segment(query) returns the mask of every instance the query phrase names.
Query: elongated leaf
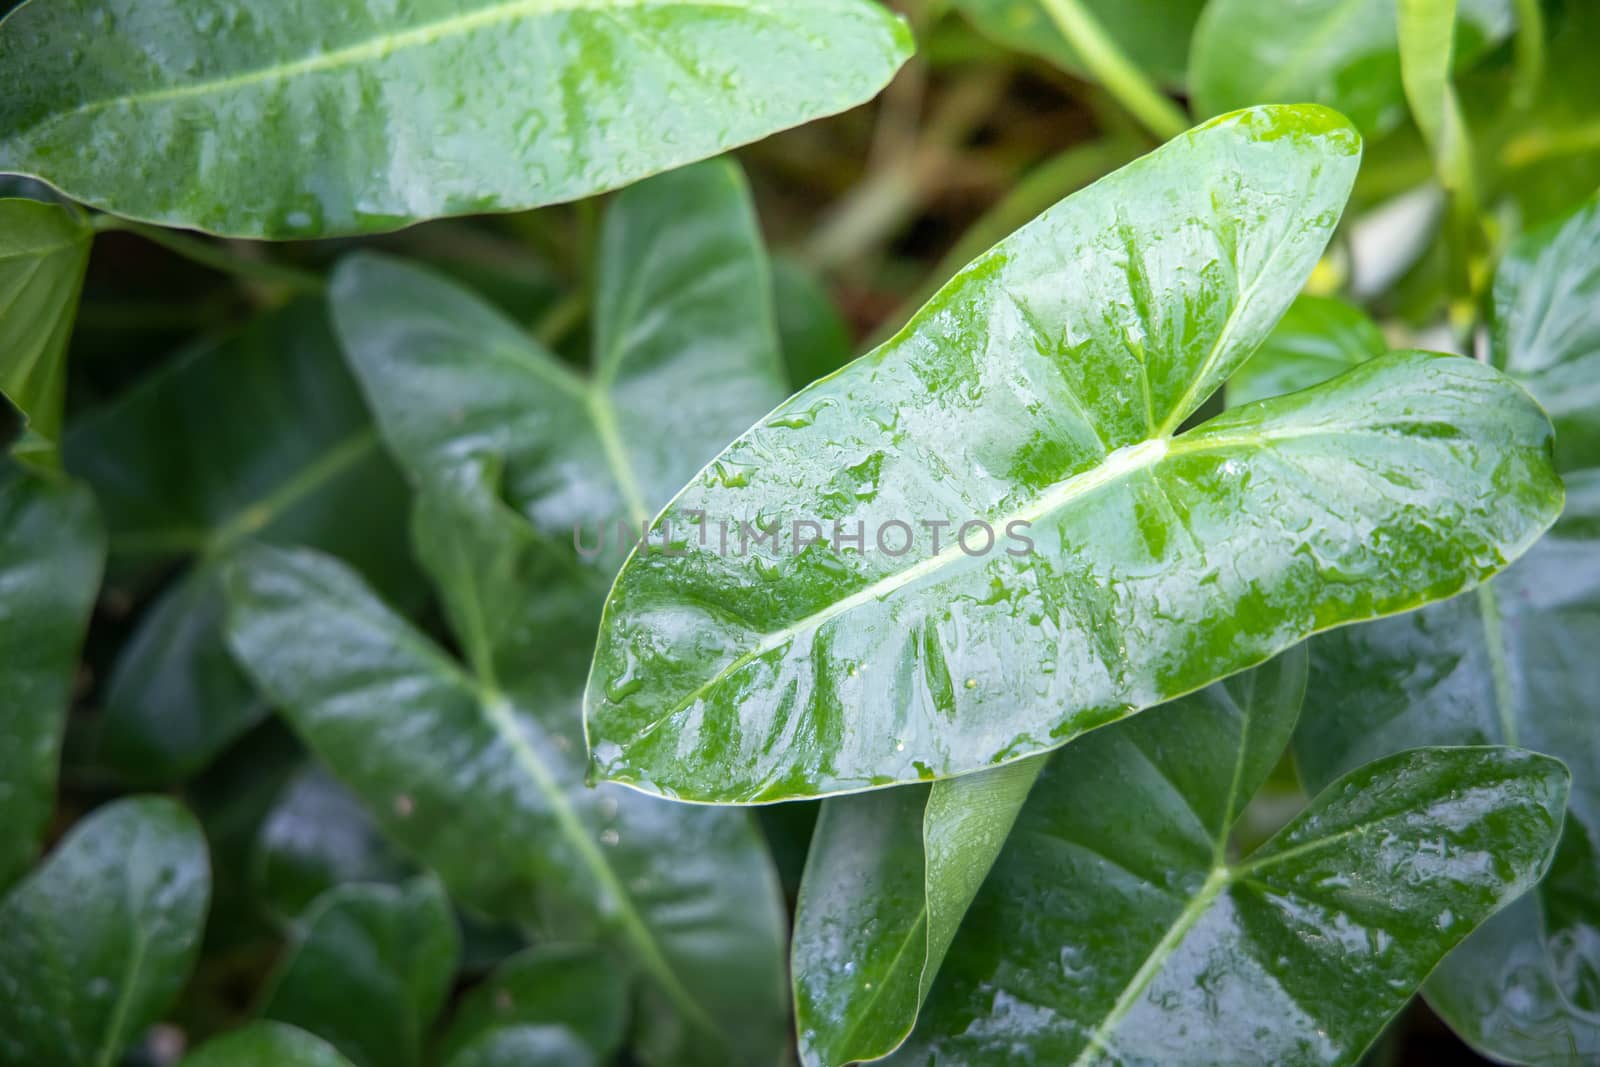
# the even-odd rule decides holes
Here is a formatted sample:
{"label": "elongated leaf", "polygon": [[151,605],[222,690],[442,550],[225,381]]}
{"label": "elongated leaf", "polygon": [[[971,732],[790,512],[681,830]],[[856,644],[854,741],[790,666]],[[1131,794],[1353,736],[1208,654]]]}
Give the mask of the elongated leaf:
{"label": "elongated leaf", "polygon": [[[584,787],[575,682],[533,676],[504,692],[469,674],[375,599],[347,569],[324,557],[262,548],[244,554],[232,569],[230,635],[236,652],[320,756],[364,801],[385,830],[443,876],[456,899],[489,912],[540,923],[569,937],[591,928],[613,940],[645,976],[650,1013],[644,1038],[654,1063],[756,1063],[774,1061],[782,1014],[780,917],[775,880],[751,825],[737,812],[679,809],[613,788],[594,792]],[[517,571],[513,563],[496,563],[487,544],[462,542],[456,558],[476,560],[490,586]],[[472,516],[446,512],[422,540],[473,536]],[[530,529],[513,515],[507,526],[538,546]],[[421,554],[437,562],[446,558],[447,546],[435,543]],[[470,585],[451,592],[458,611],[473,593]],[[462,642],[477,648],[480,631],[466,631]],[[517,558],[515,544],[499,549],[501,559]],[[532,583],[522,586],[524,602],[538,597]]]}
{"label": "elongated leaf", "polygon": [[[570,558],[578,541],[591,551],[605,541],[600,564],[608,579],[641,527],[687,477],[785,394],[784,373],[774,330],[766,259],[745,182],[733,164],[716,161],[664,175],[622,193],[606,216],[600,243],[591,376],[580,377],[481,300],[420,269],[366,255],[346,261],[334,277],[333,306],[339,332],[389,443],[413,477],[429,479],[483,456],[501,458],[504,496]],[[634,531],[623,545],[617,523]]]}
{"label": "elongated leaf", "polygon": [[[1406,98],[1402,81],[1397,23],[1397,0],[1302,0],[1293,4],[1259,3],[1254,0],[1211,0],[1197,23],[1190,62],[1190,84],[1197,112],[1209,115],[1252,104],[1313,101],[1341,110],[1368,136],[1390,130],[1405,118]],[[1515,24],[1512,0],[1461,0],[1454,55],[1456,66],[1468,66],[1509,35]]]}
{"label": "elongated leaf", "polygon": [[840,1065],[884,1057],[905,1041],[963,916],[1002,847],[1046,758],[1039,757],[981,773],[935,783],[826,801],[818,823],[797,910],[792,964],[802,1060],[808,1064]]}
{"label": "elongated leaf", "polygon": [[[1263,661],[1321,628],[1407,610],[1472,586],[1522,553],[1560,511],[1560,487],[1549,466],[1550,425],[1522,390],[1487,367],[1448,357],[1396,352],[1315,390],[1233,411],[1179,436],[1174,432],[1263,340],[1321,251],[1351,181],[1356,135],[1332,113],[1313,107],[1244,111],[1199,128],[1055,208],[968,268],[887,345],[782,405],[710,465],[659,518],[652,548],[633,555],[610,595],[586,702],[588,738],[599,775],[644,789],[706,802],[764,802],[959,775],[1049,750],[1090,729]],[[721,547],[706,532],[722,522],[743,533],[771,524],[774,538]],[[805,520],[834,533],[833,543],[798,545]]]}
{"label": "elongated leaf", "polygon": [[0,893],[27,870],[36,856],[52,811],[67,708],[79,650],[98,588],[105,551],[105,537],[93,499],[83,486],[13,470],[0,470],[0,813]]}
{"label": "elongated leaf", "polygon": [[98,811],[76,826],[47,861],[0,902],[0,1063],[10,1067],[106,1067],[173,1003],[186,980],[198,950],[211,888],[205,843],[192,817],[166,799],[138,798],[120,801]]}
{"label": "elongated leaf", "polygon": [[1257,352],[1228,381],[1226,394],[1229,407],[1288,394],[1323,382],[1359,364],[1384,354],[1389,348],[1378,326],[1362,310],[1338,298],[1299,296]]}
{"label": "elongated leaf", "polygon": [[[111,0],[35,0],[0,23],[0,168],[43,177],[76,199],[124,215],[243,237],[307,237],[391,229],[429,216],[519,209],[592,195],[862,103],[881,88],[911,51],[910,32],[881,6],[860,0],[500,0],[377,8],[354,0],[325,0],[286,12],[265,0],[158,1],[129,14]],[[302,165],[306,153],[321,145],[318,166]]]}
{"label": "elongated leaf", "polygon": [[322,894],[346,882],[399,882],[408,872],[408,866],[382,836],[374,822],[351,793],[320,768],[308,767],[289,780],[261,825],[251,855],[253,887],[257,896],[286,920],[298,917]]}
{"label": "elongated leaf", "polygon": [[402,887],[357,885],[338,887],[319,898],[304,918],[297,942],[269,984],[262,1016],[297,1026],[328,1041],[357,1067],[412,1067],[422,1063],[428,1032],[450,989],[460,952],[460,939],[448,901],[436,881],[421,878]]}
{"label": "elongated leaf", "polygon": [[1567,219],[1526,235],[1510,249],[1497,271],[1494,290],[1494,362],[1519,380],[1543,403],[1557,429],[1556,451],[1558,464],[1564,471],[1600,466],[1600,251],[1600,197],[1593,197]]}
{"label": "elongated leaf", "polygon": [[[530,949],[506,961],[479,986],[464,998],[442,1041],[438,1060],[447,1067],[476,1063],[486,1067],[519,1067],[535,1057],[522,1058],[529,1046],[578,1047],[580,1056],[596,1062],[608,1062],[622,1044],[627,1021],[627,977],[614,958],[594,948],[576,945],[547,945]],[[549,1060],[552,1065],[585,1061]]]}
{"label": "elongated leaf", "polygon": [[[1145,72],[1169,87],[1182,88],[1185,82],[1190,37],[1206,0],[1085,0],[1083,6],[1100,22],[1108,36]],[[982,32],[1009,47],[1043,57],[1080,76],[1085,73],[1084,63],[1038,0],[955,0],[955,4]]]}
{"label": "elongated leaf", "polygon": [[328,1044],[316,1037],[289,1025],[270,1021],[254,1023],[242,1030],[211,1040],[182,1061],[180,1067],[350,1067],[350,1063]]}
{"label": "elongated leaf", "polygon": [[1053,757],[947,958],[918,1030],[893,1063],[936,1065],[1143,1063],[1170,1065],[1229,1063],[1352,1064],[1445,952],[1481,921],[1530,887],[1548,864],[1560,826],[1567,774],[1555,760],[1513,749],[1424,749],[1388,757],[1337,781],[1271,841],[1241,861],[1229,852],[1228,829],[1273,766],[1294,723],[1295,702],[1264,696],[1248,674],[1082,739]]}
{"label": "elongated leaf", "polygon": [[26,199],[0,199],[0,391],[28,420],[28,435],[18,447],[18,455],[29,456],[53,453],[59,438],[65,392],[65,355],[89,257],[92,232],[81,216],[59,206]]}
{"label": "elongated leaf", "polygon": [[196,772],[267,710],[222,646],[220,569],[245,538],[312,545],[354,560],[387,593],[410,603],[417,583],[404,536],[405,486],[385,457],[354,383],[343,368],[322,307],[310,301],[296,303],[259,321],[236,337],[193,351],[73,428],[66,446],[67,466],[92,484],[107,513],[115,573],[134,576],[152,564],[189,558],[191,566],[159,595],[119,655],[108,682],[98,756],[109,766],[133,781],[167,783]]}

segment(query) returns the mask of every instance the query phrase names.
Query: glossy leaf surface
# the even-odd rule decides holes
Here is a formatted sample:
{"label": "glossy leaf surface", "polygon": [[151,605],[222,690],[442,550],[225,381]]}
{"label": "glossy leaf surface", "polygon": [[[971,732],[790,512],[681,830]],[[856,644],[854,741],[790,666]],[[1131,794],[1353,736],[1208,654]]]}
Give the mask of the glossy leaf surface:
{"label": "glossy leaf surface", "polygon": [[413,600],[416,583],[405,537],[405,487],[383,450],[319,305],[306,300],[263,318],[235,337],[193,350],[72,428],[65,450],[68,467],[95,488],[110,527],[113,576],[134,580],[153,566],[187,559],[191,565],[157,595],[115,662],[105,692],[98,757],[132,781],[165,783],[190,775],[267,711],[223,646],[220,571],[238,545],[249,538],[315,546],[353,560],[390,595]]}
{"label": "glossy leaf surface", "polygon": [[[1560,488],[1549,466],[1550,425],[1521,389],[1484,366],[1420,353],[1397,353],[1357,368],[1324,388],[1230,412],[1177,437],[1172,434],[1263,340],[1320,254],[1349,187],[1359,148],[1353,130],[1316,107],[1244,111],[1203,126],[1059,205],[968,268],[886,346],[786,402],[705,469],[658,519],[655,548],[633,555],[611,594],[586,700],[589,745],[601,776],[689,800],[763,802],[960,775],[1049,750],[1088,730],[1262,661],[1320,629],[1413,608],[1472,586],[1518,556],[1560,511]],[[845,532],[860,522],[870,549],[814,543],[796,554],[800,519]],[[778,542],[717,545],[713,523],[744,532],[775,524]],[[995,539],[956,539],[969,522],[986,522]]]}
{"label": "glossy leaf surface", "polygon": [[1497,271],[1494,289],[1493,361],[1528,387],[1549,412],[1557,430],[1556,451],[1558,465],[1566,471],[1600,466],[1600,251],[1600,197],[1594,197],[1568,218],[1524,236],[1508,252]]}
{"label": "glossy leaf surface", "polygon": [[37,853],[53,809],[65,720],[80,647],[98,589],[106,540],[92,496],[81,486],[12,469],[0,471],[0,814],[0,893],[27,870]]}
{"label": "glossy leaf surface", "polygon": [[348,1061],[321,1039],[289,1025],[275,1022],[257,1022],[233,1033],[209,1041],[183,1060],[180,1067],[352,1067]]}
{"label": "glossy leaf surface", "polygon": [[802,1061],[807,1064],[840,1065],[887,1056],[907,1038],[944,956],[985,876],[1000,852],[1046,758],[1038,757],[980,773],[938,782],[929,787],[909,787],[827,800],[818,821],[797,908],[792,965]]}
{"label": "glossy leaf surface", "polygon": [[1234,406],[1284,395],[1328,380],[1361,363],[1384,354],[1389,348],[1378,326],[1360,309],[1338,298],[1304,296],[1298,297],[1260,348],[1229,380],[1226,388],[1227,404]]}
{"label": "glossy leaf surface", "polygon": [[[564,690],[554,669],[504,681],[504,690],[469,674],[377,600],[348,570],[323,556],[263,549],[246,554],[232,571],[232,642],[236,652],[320,756],[364,801],[385,830],[442,876],[458,901],[487,912],[543,925],[568,937],[587,929],[609,937],[642,971],[655,1015],[647,1026],[653,1062],[758,1063],[775,1058],[781,1012],[781,925],[775,880],[752,827],[738,812],[681,809],[613,788],[596,792],[584,786],[575,679]],[[515,542],[497,559],[465,542],[454,558],[470,559],[488,591],[529,573]],[[520,628],[521,619],[459,634],[477,664],[487,665]],[[456,619],[493,620],[492,604],[471,580],[450,587]],[[465,537],[474,527],[470,516],[451,511],[421,540]],[[448,549],[437,541],[421,555],[441,568]],[[508,528],[526,532],[524,544],[538,544],[527,524],[509,514]],[[522,603],[536,602],[538,585],[514,585]]]}
{"label": "glossy leaf surface", "polygon": [[621,193],[606,215],[600,241],[591,373],[581,377],[482,300],[421,269],[364,255],[341,265],[332,290],[338,330],[389,444],[415,478],[432,479],[489,455],[501,463],[501,493],[566,557],[575,559],[578,540],[591,550],[605,537],[600,568],[607,578],[623,556],[617,523],[637,531],[706,460],[781,399],[787,390],[774,327],[766,259],[744,178],[732,164],[719,160],[663,175]]}
{"label": "glossy leaf surface", "polygon": [[390,229],[436,215],[524,209],[602,192],[864,102],[882,87],[911,51],[910,31],[884,8],[862,0],[456,0],[394,7],[349,0],[317,0],[288,11],[266,0],[216,0],[203,5],[165,0],[128,10],[112,0],[36,0],[17,9],[0,27],[0,169],[41,176],[79,201],[143,220],[247,237],[309,237]]}
{"label": "glossy leaf surface", "polygon": [[28,433],[18,447],[22,456],[53,452],[59,439],[66,382],[65,356],[89,255],[93,232],[79,215],[59,206],[26,199],[0,199],[0,391],[28,420]]}
{"label": "glossy leaf surface", "polygon": [[[1396,0],[1305,0],[1295,3],[1260,3],[1255,0],[1211,0],[1200,18],[1195,32],[1190,67],[1190,85],[1198,114],[1213,114],[1252,104],[1315,101],[1343,112],[1367,135],[1392,130],[1406,115],[1406,95],[1402,84]],[[1512,0],[1461,0],[1453,60],[1459,66],[1470,64],[1509,35],[1515,25]]]}
{"label": "glossy leaf surface", "polygon": [[320,896],[300,923],[296,943],[271,980],[261,1015],[296,1026],[328,1041],[357,1067],[414,1067],[422,1063],[429,1029],[450,991],[460,953],[460,940],[449,902],[436,881],[424,878],[401,886],[345,885]]}
{"label": "glossy leaf surface", "polygon": [[554,944],[529,949],[504,962],[477,988],[464,997],[441,1043],[439,1059],[446,1067],[517,1067],[542,1055],[553,1065],[566,1064],[546,1050],[573,1049],[574,1063],[609,1062],[623,1042],[628,1018],[628,977],[616,959],[600,950],[586,946]]}
{"label": "glossy leaf surface", "polygon": [[97,811],[73,828],[46,862],[0,901],[0,1063],[10,1067],[106,1067],[170,1007],[186,980],[199,948],[210,890],[210,875],[205,843],[193,818],[170,800],[152,798],[124,799]]}
{"label": "glossy leaf surface", "polygon": [[[1181,88],[1185,82],[1190,37],[1205,2],[1201,0],[1085,0],[1083,7],[1138,67],[1165,85]],[[1041,56],[1080,76],[1084,74],[1084,63],[1039,0],[956,0],[955,4],[982,32],[1011,48]]]}
{"label": "glossy leaf surface", "polygon": [[1301,675],[1273,664],[1079,740],[1051,759],[947,958],[918,1030],[893,1064],[1072,1064],[1353,1063],[1446,951],[1482,920],[1529,888],[1545,871],[1559,830],[1568,777],[1558,761],[1508,748],[1426,749],[1391,755],[1336,782],[1270,841],[1241,861],[1229,851],[1229,829],[1276,762],[1294,724]]}

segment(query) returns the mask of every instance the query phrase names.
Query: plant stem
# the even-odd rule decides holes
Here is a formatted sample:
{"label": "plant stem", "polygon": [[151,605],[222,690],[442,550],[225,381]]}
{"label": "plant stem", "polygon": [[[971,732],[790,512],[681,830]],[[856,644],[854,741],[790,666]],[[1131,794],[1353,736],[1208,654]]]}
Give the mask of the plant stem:
{"label": "plant stem", "polygon": [[96,232],[128,232],[139,236],[184,258],[213,270],[263,284],[280,286],[295,292],[320,293],[326,288],[325,280],[318,274],[283,265],[241,256],[224,245],[161,227],[108,215],[99,215],[93,220]]}
{"label": "plant stem", "polygon": [[1518,24],[1514,48],[1515,63],[1513,85],[1510,96],[1514,107],[1520,110],[1527,110],[1533,103],[1543,78],[1545,61],[1544,46],[1544,20],[1540,0],[1515,0]]}
{"label": "plant stem", "polygon": [[1062,34],[1077,53],[1090,73],[1133,115],[1161,140],[1170,140],[1187,130],[1191,123],[1179,107],[1158,89],[1109,36],[1095,18],[1076,0],[1040,0]]}

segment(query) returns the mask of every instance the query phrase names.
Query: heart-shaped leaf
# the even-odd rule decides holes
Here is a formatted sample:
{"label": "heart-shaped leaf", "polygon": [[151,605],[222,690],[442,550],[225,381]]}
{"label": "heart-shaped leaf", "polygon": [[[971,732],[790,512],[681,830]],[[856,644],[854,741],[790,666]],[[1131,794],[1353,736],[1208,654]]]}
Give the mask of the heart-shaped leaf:
{"label": "heart-shaped leaf", "polygon": [[[1447,958],[1426,986],[1430,1003],[1466,1041],[1496,1058],[1529,1063],[1563,1063],[1600,1057],[1600,859],[1600,730],[1587,709],[1600,683],[1600,667],[1592,653],[1600,637],[1600,468],[1569,473],[1566,513],[1553,531],[1505,574],[1465,596],[1401,618],[1321,635],[1312,644],[1313,682],[1295,747],[1302,774],[1315,786],[1377,755],[1419,745],[1517,744],[1563,759],[1574,775],[1572,798],[1554,869],[1533,897],[1498,916]],[[1595,462],[1600,434],[1593,383],[1600,343],[1592,302],[1600,270],[1595,202],[1562,224],[1527,236],[1510,250],[1496,277],[1493,360],[1528,386],[1558,421],[1557,457],[1571,465]]]}
{"label": "heart-shaped leaf", "polygon": [[[1388,131],[1405,119],[1406,99],[1401,73],[1396,0],[1302,0],[1293,4],[1258,3],[1254,0],[1210,0],[1197,23],[1190,61],[1190,85],[1198,113],[1210,115],[1250,104],[1313,101],[1341,110],[1369,136]],[[1461,0],[1453,60],[1459,68],[1473,63],[1510,34],[1515,24],[1513,0]]]}
{"label": "heart-shaped leaf", "polygon": [[27,419],[27,435],[15,448],[18,455],[28,459],[53,454],[59,439],[66,382],[65,356],[92,242],[92,231],[79,214],[57,205],[26,199],[0,199],[0,391]]}
{"label": "heart-shaped leaf", "polygon": [[241,1030],[209,1041],[182,1061],[180,1067],[351,1067],[350,1062],[319,1038],[286,1024],[268,1021],[254,1023]]}
{"label": "heart-shaped leaf", "polygon": [[[520,1067],[547,1062],[554,1067],[591,1062],[610,1062],[623,1042],[627,1023],[627,979],[617,961],[604,952],[585,946],[556,944],[534,947],[509,959],[463,999],[441,1044],[438,1061],[446,1067]],[[552,1055],[563,1048],[576,1049],[576,1059],[561,1060]],[[532,1051],[540,1049],[552,1050],[542,1062]]]}
{"label": "heart-shaped leaf", "polygon": [[81,644],[98,588],[105,551],[105,536],[93,498],[83,486],[14,469],[0,471],[0,667],[0,807],[0,892],[26,871],[35,858],[55,804],[55,790],[69,698]]}
{"label": "heart-shaped leaf", "polygon": [[189,558],[193,564],[159,594],[119,654],[107,683],[97,757],[133,782],[168,783],[194,773],[266,713],[266,707],[231,660],[221,640],[222,606],[219,571],[245,538],[314,546],[355,561],[387,594],[411,602],[418,583],[404,533],[405,486],[386,457],[319,303],[303,300],[261,319],[233,338],[195,349],[72,427],[65,449],[67,465],[95,488],[111,532],[113,580],[135,581],[153,565]]}
{"label": "heart-shaped leaf", "polygon": [[449,993],[460,953],[460,937],[446,896],[435,880],[423,878],[403,886],[345,885],[320,896],[298,925],[296,942],[269,982],[262,1016],[289,1023],[326,1040],[357,1067],[414,1067],[423,1061],[428,1031]]}
{"label": "heart-shaped leaf", "polygon": [[1241,860],[1230,851],[1229,828],[1274,765],[1293,726],[1299,690],[1275,663],[1084,738],[1052,757],[945,962],[918,1030],[891,1063],[912,1065],[1155,1063],[1177,1066],[1221,1063],[1352,1064],[1450,947],[1542,876],[1559,833],[1568,777],[1558,761],[1510,748],[1425,749],[1388,756],[1335,782],[1271,841]]}
{"label": "heart-shaped leaf", "polygon": [[[269,0],[193,3],[159,0],[130,13],[111,0],[40,0],[21,6],[0,25],[0,169],[37,175],[82,202],[144,220],[246,237],[309,237],[392,229],[430,216],[520,209],[588,196],[862,103],[882,87],[912,50],[909,30],[882,6],[861,0],[466,0],[445,5],[377,6],[353,0],[325,0],[287,17]],[[324,146],[316,166],[303,165],[312,146]]]}
{"label": "heart-shaped leaf", "polygon": [[1522,390],[1491,369],[1455,358],[1400,352],[1361,366],[1322,388],[1230,412],[1182,435],[1175,432],[1267,335],[1322,251],[1351,183],[1359,139],[1340,118],[1319,107],[1243,111],[1203,126],[1069,199],[968,267],[890,343],[783,404],[708,466],[658,519],[652,546],[631,556],[609,598],[586,701],[588,740],[602,777],[701,802],[765,802],[955,776],[1047,751],[1086,731],[1263,661],[1322,628],[1412,609],[1472,586],[1518,556],[1556,517],[1562,494],[1549,464],[1550,424]]}
{"label": "heart-shaped leaf", "polygon": [[198,952],[210,891],[210,874],[205,842],[195,821],[181,807],[163,798],[133,798],[104,807],[75,826],[47,861],[0,901],[0,1063],[8,1067],[106,1067],[177,999]]}

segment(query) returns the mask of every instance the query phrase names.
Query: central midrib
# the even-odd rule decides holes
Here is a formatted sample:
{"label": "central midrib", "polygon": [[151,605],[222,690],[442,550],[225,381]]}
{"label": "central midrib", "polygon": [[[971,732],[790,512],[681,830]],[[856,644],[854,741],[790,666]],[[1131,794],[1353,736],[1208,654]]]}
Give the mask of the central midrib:
{"label": "central midrib", "polygon": [[484,30],[530,18],[604,8],[686,7],[739,9],[752,7],[750,0],[514,0],[289,61],[200,82],[88,101],[74,108],[49,116],[45,122],[91,114],[122,105],[155,103],[222,93],[266,83],[336,70]]}

